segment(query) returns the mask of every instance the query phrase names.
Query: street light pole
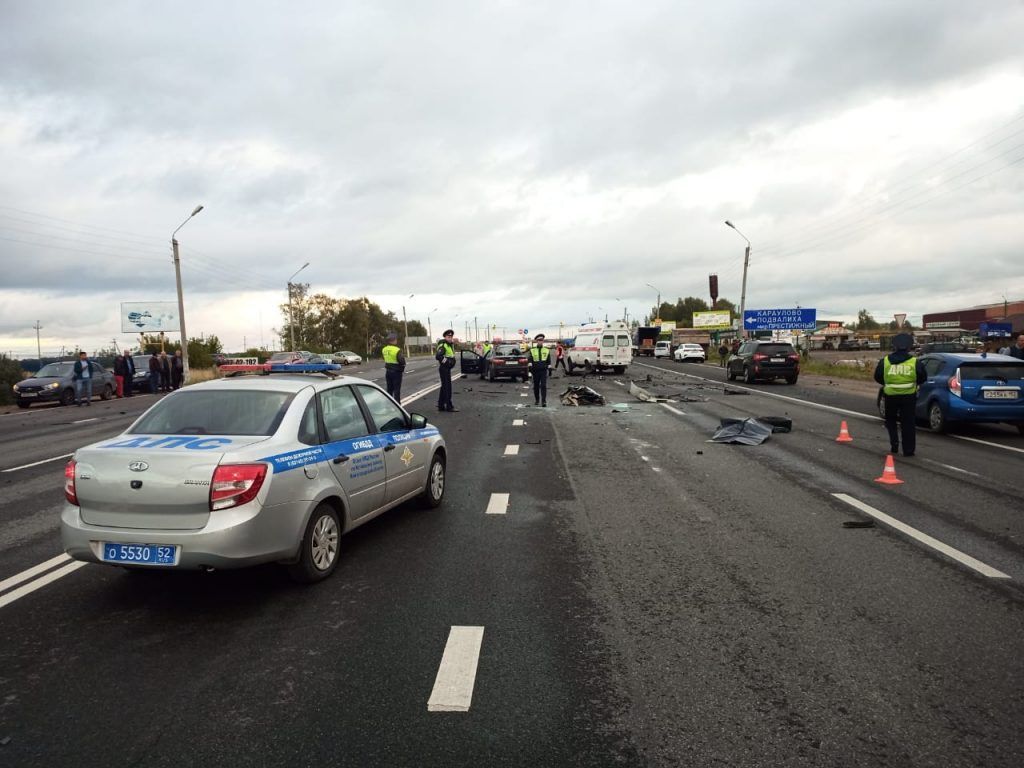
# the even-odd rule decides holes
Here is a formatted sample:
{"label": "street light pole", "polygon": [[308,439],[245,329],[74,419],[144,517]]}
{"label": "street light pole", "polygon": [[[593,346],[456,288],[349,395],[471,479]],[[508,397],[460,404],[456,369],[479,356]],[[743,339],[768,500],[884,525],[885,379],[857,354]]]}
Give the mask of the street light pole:
{"label": "street light pole", "polygon": [[[402,309],[403,313],[404,337],[405,356],[407,360],[409,357],[408,326],[405,306],[403,305]],[[413,298],[415,294],[410,294],[406,300]]]}
{"label": "street light pole", "polygon": [[292,309],[292,279],[300,273],[304,269],[309,266],[309,262],[307,262],[289,278],[287,283],[288,297],[289,322],[290,338],[290,351],[295,353],[295,342],[294,325]]}
{"label": "street light pole", "polygon": [[175,269],[181,342],[182,356],[182,382],[187,384],[189,377],[188,341],[186,333],[186,329],[182,287],[180,266],[179,245],[175,235],[189,220],[203,210],[203,205],[198,205],[186,219],[172,232],[172,239],[173,261]]}
{"label": "street light pole", "polygon": [[741,232],[731,221],[726,219],[725,224],[736,231],[747,243],[745,251],[743,271],[741,292],[740,315],[739,319],[741,336],[745,338],[747,334],[744,327],[745,296],[746,292],[747,276],[751,246],[749,239]]}
{"label": "street light pole", "polygon": [[654,317],[651,318],[652,325],[656,317],[660,317],[660,307],[661,303],[660,294],[660,290],[654,286],[649,283],[646,283],[647,286],[653,289],[657,292],[657,305],[656,305]]}
{"label": "street light pole", "polygon": [[36,324],[33,326],[37,333],[37,357],[41,365],[41,350],[40,337],[39,333],[42,327],[39,320],[37,320]]}

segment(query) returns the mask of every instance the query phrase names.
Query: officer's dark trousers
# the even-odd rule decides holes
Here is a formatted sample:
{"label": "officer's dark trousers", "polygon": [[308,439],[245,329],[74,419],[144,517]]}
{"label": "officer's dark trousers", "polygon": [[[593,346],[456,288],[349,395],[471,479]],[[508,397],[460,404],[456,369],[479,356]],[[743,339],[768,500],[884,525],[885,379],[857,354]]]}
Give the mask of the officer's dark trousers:
{"label": "officer's dark trousers", "polygon": [[533,379],[533,389],[536,403],[546,403],[548,368],[545,364],[545,366],[531,366],[531,375]]}
{"label": "officer's dark trousers", "polygon": [[397,402],[401,403],[401,386],[403,375],[403,371],[396,369],[386,369],[386,392],[393,397]]}
{"label": "officer's dark trousers", "polygon": [[[902,395],[885,395],[885,424],[889,435],[890,445],[895,453],[900,443],[899,437],[902,432],[902,443],[904,456],[915,454],[916,444],[915,409],[916,395],[912,394]],[[897,419],[900,423],[900,428],[897,427]]]}
{"label": "officer's dark trousers", "polygon": [[439,366],[439,374],[441,386],[439,392],[438,402],[437,406],[439,410],[449,411],[454,409],[452,401],[452,381],[451,368],[443,364]]}

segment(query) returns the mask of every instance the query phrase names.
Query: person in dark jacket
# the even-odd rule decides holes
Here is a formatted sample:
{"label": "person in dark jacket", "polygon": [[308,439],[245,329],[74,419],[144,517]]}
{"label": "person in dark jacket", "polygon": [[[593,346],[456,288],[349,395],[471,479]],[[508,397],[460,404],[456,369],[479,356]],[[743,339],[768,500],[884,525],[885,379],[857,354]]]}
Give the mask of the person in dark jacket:
{"label": "person in dark jacket", "polygon": [[131,384],[131,379],[128,375],[125,364],[125,360],[123,356],[119,355],[114,358],[113,367],[116,384],[116,396],[120,398],[124,397],[124,392],[127,378],[127,386],[130,390]]}
{"label": "person in dark jacket", "polygon": [[909,457],[916,453],[916,432],[915,411],[917,391],[927,377],[923,364],[909,352],[914,340],[909,334],[901,333],[893,338],[894,352],[879,360],[874,373],[874,380],[883,387],[883,396],[885,400],[885,423],[890,442],[890,453],[898,453],[901,436],[904,456]]}
{"label": "person in dark jacket", "polygon": [[161,352],[158,360],[160,367],[160,387],[161,391],[170,391],[171,387],[171,372],[169,360],[165,352]]}
{"label": "person in dark jacket", "polygon": [[386,338],[386,343],[381,352],[385,365],[386,392],[397,402],[401,403],[401,387],[406,363],[406,359],[403,349],[397,344],[398,338],[397,332],[389,332]]}
{"label": "person in dark jacket", "polygon": [[148,362],[149,370],[149,385],[151,394],[156,394],[160,383],[161,371],[161,366],[159,354],[154,351]]}
{"label": "person in dark jacket", "polygon": [[170,383],[171,389],[177,390],[182,386],[183,374],[183,359],[181,350],[179,348],[170,359]]}
{"label": "person in dark jacket", "polygon": [[93,393],[93,371],[85,351],[79,351],[79,360],[75,361],[73,368],[73,378],[76,394],[76,405],[80,407],[83,405],[90,406]]}
{"label": "person in dark jacket", "polygon": [[1008,351],[1009,355],[1018,359],[1024,360],[1024,332],[1017,337],[1016,344],[1010,347]]}
{"label": "person in dark jacket", "polygon": [[134,360],[129,349],[123,351],[123,355],[115,360],[115,372],[116,374],[118,361],[120,361],[122,370],[124,371],[124,378],[123,397],[130,397],[133,395],[135,368]]}
{"label": "person in dark jacket", "polygon": [[455,412],[459,410],[454,407],[452,400],[452,370],[456,364],[454,336],[454,330],[449,329],[444,332],[442,340],[438,345],[435,352],[435,358],[438,363],[440,386],[437,405],[438,411],[445,412]]}

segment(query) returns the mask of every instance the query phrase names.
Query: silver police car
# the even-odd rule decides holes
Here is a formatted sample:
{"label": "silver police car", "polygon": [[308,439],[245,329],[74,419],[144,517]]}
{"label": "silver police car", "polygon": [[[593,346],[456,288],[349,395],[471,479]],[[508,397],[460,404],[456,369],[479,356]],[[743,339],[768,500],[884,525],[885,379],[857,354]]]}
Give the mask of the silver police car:
{"label": "silver police car", "polygon": [[410,499],[421,495],[430,508],[443,503],[447,448],[438,430],[421,415],[407,412],[375,384],[358,378],[320,374],[276,373],[271,375],[224,378],[193,385],[169,395],[146,412],[122,435],[79,449],[65,469],[65,505],[60,523],[63,548],[71,557],[85,561],[140,568],[195,569],[234,568],[275,561],[287,564],[293,577],[306,583],[327,577],[337,566],[339,535]]}

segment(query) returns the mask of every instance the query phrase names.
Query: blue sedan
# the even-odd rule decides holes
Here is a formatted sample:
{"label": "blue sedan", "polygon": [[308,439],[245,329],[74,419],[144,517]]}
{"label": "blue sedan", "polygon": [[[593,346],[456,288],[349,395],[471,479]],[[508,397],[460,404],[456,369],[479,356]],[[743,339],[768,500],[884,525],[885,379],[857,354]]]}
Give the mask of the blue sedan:
{"label": "blue sedan", "polygon": [[[920,357],[928,377],[917,394],[916,417],[927,424],[935,432],[945,432],[956,423],[1010,423],[1024,435],[1024,361],[1006,355],[961,353],[932,353]],[[879,390],[878,401],[879,412],[884,417],[884,398]]]}

